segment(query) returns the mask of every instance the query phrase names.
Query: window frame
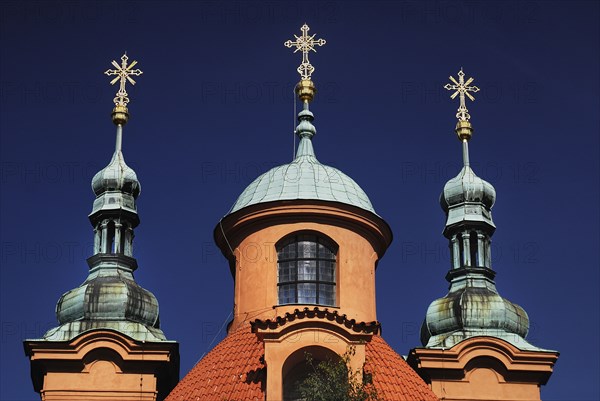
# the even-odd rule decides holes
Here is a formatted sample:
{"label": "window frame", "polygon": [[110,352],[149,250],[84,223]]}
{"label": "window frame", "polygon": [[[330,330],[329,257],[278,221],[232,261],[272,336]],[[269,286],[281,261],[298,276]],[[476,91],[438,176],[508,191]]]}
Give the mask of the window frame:
{"label": "window frame", "polygon": [[[339,247],[336,242],[320,233],[316,232],[297,232],[286,236],[276,244],[277,266],[277,295],[278,305],[291,305],[304,304],[326,306],[333,307],[337,307],[337,297],[338,255]],[[315,284],[315,302],[299,302],[299,284]],[[315,261],[315,280],[298,279],[301,265],[305,261]],[[316,250],[315,257],[310,257],[300,256],[299,247],[299,243],[306,241],[314,243]],[[280,297],[280,288],[284,285],[294,285],[294,299],[290,302],[284,302]],[[293,263],[294,278],[286,281],[281,281],[281,263]],[[320,269],[322,267],[321,263],[333,263],[331,274],[334,281],[322,280]],[[320,298],[324,297],[325,292],[320,289],[322,285],[330,286],[333,291],[332,303],[326,303]],[[291,244],[294,244],[294,257],[280,258],[280,251]],[[321,257],[319,251],[319,245],[321,245],[330,252],[331,257]]]}

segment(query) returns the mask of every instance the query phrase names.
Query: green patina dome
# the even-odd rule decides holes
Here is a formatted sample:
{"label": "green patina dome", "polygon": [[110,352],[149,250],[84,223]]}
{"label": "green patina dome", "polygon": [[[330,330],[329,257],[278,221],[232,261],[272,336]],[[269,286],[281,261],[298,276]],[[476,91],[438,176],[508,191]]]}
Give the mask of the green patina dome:
{"label": "green patina dome", "polygon": [[289,200],[317,200],[343,203],[376,213],[367,195],[353,179],[337,169],[320,163],[315,156],[311,138],[317,132],[312,123],[313,115],[309,110],[305,109],[299,113],[299,122],[296,132],[301,137],[296,157],[291,163],[278,166],[261,175],[248,186],[237,199],[230,212],[230,214],[248,206],[274,201]]}
{"label": "green patina dome", "polygon": [[95,175],[92,180],[92,188],[97,197],[105,192],[110,191],[116,191],[132,195],[135,199],[141,193],[141,185],[134,170],[126,164],[121,150],[116,150],[109,164]]}
{"label": "green patina dome", "polygon": [[447,220],[446,224],[447,228],[463,224],[475,224],[482,223],[494,227],[491,210],[496,200],[496,192],[493,186],[489,183],[476,175],[469,165],[465,165],[461,170],[457,176],[449,180],[445,185],[440,197],[440,204],[447,216]]}
{"label": "green patina dome", "polygon": [[488,209],[492,208],[496,199],[496,193],[494,187],[489,183],[476,175],[470,166],[464,166],[458,175],[450,180],[445,184],[444,189],[440,198],[442,208],[447,213],[448,209],[466,202],[475,203],[482,203]]}
{"label": "green patina dome", "polygon": [[424,346],[431,348],[450,348],[464,339],[476,336],[491,336],[504,339],[521,349],[533,349],[537,348],[525,341],[529,328],[529,317],[523,308],[500,296],[492,279],[487,279],[480,277],[474,277],[469,280],[458,280],[454,282],[447,295],[432,302],[428,308],[421,330],[421,341]]}
{"label": "green patina dome", "polygon": [[50,331],[44,336],[48,339],[69,339],[84,331],[96,328],[112,328],[139,340],[165,340],[164,335],[160,329],[158,301],[152,293],[138,285],[134,280],[132,274],[125,269],[119,270],[119,274],[115,275],[113,270],[103,268],[90,274],[82,285],[63,294],[56,305],[56,315],[60,326]]}

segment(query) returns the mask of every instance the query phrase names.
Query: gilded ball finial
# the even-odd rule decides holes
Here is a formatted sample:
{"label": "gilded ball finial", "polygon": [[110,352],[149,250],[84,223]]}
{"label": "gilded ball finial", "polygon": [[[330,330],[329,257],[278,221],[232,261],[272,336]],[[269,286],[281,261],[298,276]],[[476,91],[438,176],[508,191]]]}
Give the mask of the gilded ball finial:
{"label": "gilded ball finial", "polygon": [[473,130],[471,123],[467,120],[459,120],[456,126],[455,131],[459,139],[459,140],[464,141],[464,140],[468,141],[470,140],[472,136]]}
{"label": "gilded ball finial", "polygon": [[298,96],[302,102],[311,102],[314,97],[316,92],[316,88],[313,82],[309,79],[303,79],[295,86],[295,91]]}
{"label": "gilded ball finial", "polygon": [[116,105],[111,114],[112,120],[115,125],[119,125],[123,126],[124,125],[128,122],[129,116],[128,110],[126,106],[118,105]]}

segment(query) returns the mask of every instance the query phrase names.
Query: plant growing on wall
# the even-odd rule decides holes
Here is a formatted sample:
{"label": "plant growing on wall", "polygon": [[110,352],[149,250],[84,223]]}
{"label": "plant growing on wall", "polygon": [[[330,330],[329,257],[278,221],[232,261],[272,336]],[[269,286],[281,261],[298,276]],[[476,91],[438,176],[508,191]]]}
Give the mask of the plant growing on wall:
{"label": "plant growing on wall", "polygon": [[298,384],[298,389],[303,400],[318,401],[378,401],[377,391],[372,383],[371,376],[363,373],[362,368],[352,372],[350,365],[350,359],[355,353],[354,347],[350,347],[347,351],[336,360],[329,358],[327,360],[318,362],[314,360],[310,353],[305,354],[307,367],[309,372],[306,378]]}

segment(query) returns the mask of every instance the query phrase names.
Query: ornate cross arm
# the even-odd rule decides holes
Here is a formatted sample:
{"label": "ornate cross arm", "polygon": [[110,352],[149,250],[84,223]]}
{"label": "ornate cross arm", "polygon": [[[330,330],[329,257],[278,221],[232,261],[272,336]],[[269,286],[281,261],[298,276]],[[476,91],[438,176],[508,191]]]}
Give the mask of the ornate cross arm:
{"label": "ornate cross arm", "polygon": [[296,39],[295,41],[288,40],[283,44],[289,48],[296,47],[295,52],[302,51],[303,55],[301,63],[297,70],[300,75],[302,80],[310,80],[311,76],[315,69],[310,63],[308,55],[310,51],[316,52],[315,46],[322,46],[326,44],[325,39],[319,39],[315,40],[314,38],[316,34],[311,36],[307,35],[310,28],[305,23],[301,28],[302,36],[294,35]]}
{"label": "ornate cross arm", "polygon": [[469,78],[465,83],[464,77],[465,75],[462,68],[458,73],[458,81],[451,76],[449,78],[453,84],[448,83],[443,87],[446,89],[455,91],[450,97],[453,99],[459,96],[460,102],[456,116],[459,121],[469,121],[470,116],[466,107],[466,102],[465,97],[468,97],[472,101],[476,100],[469,92],[477,93],[480,89],[476,86],[469,86],[474,80],[473,78]]}
{"label": "ornate cross arm", "polygon": [[125,53],[121,58],[122,62],[120,66],[114,59],[111,64],[116,68],[107,70],[103,73],[108,76],[117,76],[109,83],[113,85],[120,80],[120,85],[118,90],[114,99],[115,106],[126,107],[129,102],[128,95],[126,91],[126,82],[128,81],[133,85],[135,85],[135,80],[130,76],[140,76],[143,72],[139,69],[132,69],[138,63],[134,60],[131,64],[127,65],[128,58]]}

